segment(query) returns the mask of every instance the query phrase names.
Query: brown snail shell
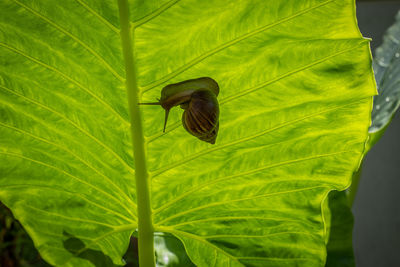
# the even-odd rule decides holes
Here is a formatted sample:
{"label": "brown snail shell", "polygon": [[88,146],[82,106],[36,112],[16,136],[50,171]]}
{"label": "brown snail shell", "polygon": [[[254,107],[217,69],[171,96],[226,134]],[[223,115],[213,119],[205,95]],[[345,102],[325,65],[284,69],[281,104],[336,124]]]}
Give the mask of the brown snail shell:
{"label": "brown snail shell", "polygon": [[208,77],[197,78],[173,84],[168,85],[162,89],[160,102],[150,103],[140,103],[138,104],[155,105],[161,105],[165,110],[164,133],[166,127],[169,111],[172,107],[180,105],[183,110],[182,121],[184,127],[189,133],[203,141],[213,144],[215,143],[219,127],[219,104],[217,98],[219,91],[219,86],[214,80]]}

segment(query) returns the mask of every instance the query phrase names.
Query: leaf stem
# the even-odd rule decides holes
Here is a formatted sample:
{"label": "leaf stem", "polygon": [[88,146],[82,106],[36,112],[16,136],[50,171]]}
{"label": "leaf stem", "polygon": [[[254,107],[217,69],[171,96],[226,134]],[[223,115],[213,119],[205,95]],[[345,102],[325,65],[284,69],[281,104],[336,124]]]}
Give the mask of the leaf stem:
{"label": "leaf stem", "polygon": [[150,196],[148,182],[148,174],[146,166],[144,146],[144,140],[142,128],[140,112],[138,104],[139,92],[136,79],[136,72],[133,53],[133,33],[132,35],[129,19],[129,10],[127,0],[118,0],[119,11],[121,32],[120,32],[122,43],[123,52],[125,64],[126,78],[126,85],[128,97],[128,102],[131,121],[131,133],[135,166],[137,203],[138,215],[138,226],[139,266],[150,267],[155,266],[154,247],[154,239],[153,235],[154,231],[152,221],[152,214],[150,204]]}

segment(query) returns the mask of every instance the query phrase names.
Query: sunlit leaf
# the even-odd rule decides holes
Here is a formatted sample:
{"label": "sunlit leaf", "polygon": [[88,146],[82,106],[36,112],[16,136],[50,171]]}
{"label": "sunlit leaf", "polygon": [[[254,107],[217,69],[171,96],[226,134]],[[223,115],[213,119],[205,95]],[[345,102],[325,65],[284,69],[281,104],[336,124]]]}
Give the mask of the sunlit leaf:
{"label": "sunlit leaf", "polygon": [[[198,266],[323,266],[326,258],[325,225],[321,204],[330,190],[346,188],[361,159],[367,135],[372,97],[375,93],[368,41],[361,37],[355,19],[354,1],[313,0],[249,1],[176,1],[131,1],[131,17],[135,30],[134,49],[138,80],[143,102],[153,102],[160,97],[161,88],[167,84],[205,76],[215,79],[220,84],[220,131],[215,145],[200,141],[186,132],[180,123],[181,109],[172,109],[166,133],[162,133],[163,109],[156,106],[142,106],[148,168],[151,180],[151,195],[155,231],[173,234],[181,240],[192,262]],[[91,266],[123,264],[121,257],[128,246],[130,236],[137,226],[136,199],[133,163],[117,8],[115,1],[38,1],[6,0],[0,2],[0,163],[0,199],[9,207],[31,236],[42,257],[55,266]]]}

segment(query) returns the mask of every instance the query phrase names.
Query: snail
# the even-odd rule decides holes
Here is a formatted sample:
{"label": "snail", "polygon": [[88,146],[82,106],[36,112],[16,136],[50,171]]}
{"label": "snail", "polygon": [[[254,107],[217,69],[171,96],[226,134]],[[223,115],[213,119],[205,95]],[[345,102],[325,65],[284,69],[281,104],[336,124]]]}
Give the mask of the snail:
{"label": "snail", "polygon": [[213,144],[215,143],[219,127],[219,104],[217,100],[217,97],[219,93],[219,87],[215,80],[208,77],[201,77],[203,78],[192,79],[173,84],[168,85],[163,88],[161,92],[161,97],[158,102],[150,103],[138,103],[141,105],[161,105],[165,110],[165,118],[163,132],[165,132],[169,112],[172,107],[180,105],[180,106],[184,111],[182,117],[182,123],[187,132],[203,141]]}

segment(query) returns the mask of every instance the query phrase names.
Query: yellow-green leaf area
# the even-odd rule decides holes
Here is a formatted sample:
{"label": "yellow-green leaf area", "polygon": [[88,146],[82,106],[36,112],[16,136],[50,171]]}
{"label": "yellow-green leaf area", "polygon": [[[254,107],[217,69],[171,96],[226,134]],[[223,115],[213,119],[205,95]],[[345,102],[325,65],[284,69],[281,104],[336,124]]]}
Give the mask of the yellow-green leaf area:
{"label": "yellow-green leaf area", "polygon": [[[361,36],[356,25],[354,0],[227,1],[172,0],[168,1],[129,1],[134,42],[134,59],[142,102],[155,102],[165,85],[199,77],[211,77],[219,83],[220,118],[218,138],[214,145],[201,141],[187,133],[181,123],[182,110],[175,108],[171,111],[166,133],[162,133],[164,110],[157,106],[142,106],[147,166],[149,170],[151,201],[155,231],[171,233],[181,240],[195,266],[324,266],[326,257],[324,220],[321,205],[330,190],[346,188],[361,159],[367,137],[373,96],[376,92],[368,41]],[[119,29],[117,1],[72,0],[52,2],[42,1],[4,0],[0,5],[0,200],[6,204],[28,232],[42,255],[49,263],[58,266],[76,266],[123,265],[122,256],[128,247],[130,235],[137,229],[137,205],[124,66]]]}

